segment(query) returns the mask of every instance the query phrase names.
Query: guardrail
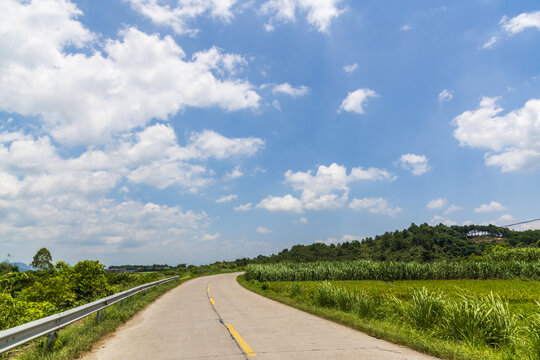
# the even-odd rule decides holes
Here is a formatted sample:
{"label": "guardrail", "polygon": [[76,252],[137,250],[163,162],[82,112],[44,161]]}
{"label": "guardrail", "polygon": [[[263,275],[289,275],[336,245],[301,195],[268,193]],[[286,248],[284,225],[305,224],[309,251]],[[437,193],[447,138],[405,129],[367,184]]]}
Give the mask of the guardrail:
{"label": "guardrail", "polygon": [[54,338],[54,333],[58,330],[93,313],[98,312],[97,316],[98,322],[101,318],[101,310],[113,304],[124,300],[136,294],[158,285],[178,279],[178,276],[160,280],[129,289],[124,291],[98,300],[78,307],[12,328],[6,330],[0,331],[0,354],[42,336],[49,334],[48,345]]}

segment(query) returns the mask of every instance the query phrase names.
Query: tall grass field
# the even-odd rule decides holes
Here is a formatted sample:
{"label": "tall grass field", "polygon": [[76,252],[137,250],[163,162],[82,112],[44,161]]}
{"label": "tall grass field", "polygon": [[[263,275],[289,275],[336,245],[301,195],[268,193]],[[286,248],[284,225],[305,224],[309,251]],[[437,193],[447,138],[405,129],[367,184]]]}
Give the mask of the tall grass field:
{"label": "tall grass field", "polygon": [[480,261],[441,261],[428,263],[362,260],[342,262],[285,263],[267,264],[251,264],[246,267],[246,276],[248,280],[254,279],[260,282],[273,281],[307,281],[330,280],[379,280],[386,281],[409,280],[426,280],[431,279],[438,280],[461,279],[511,279],[522,278],[540,280],[540,261],[508,260],[487,259]]}
{"label": "tall grass field", "polygon": [[323,317],[339,322],[378,337],[386,339],[444,359],[515,359],[540,360],[540,277],[540,262],[537,257],[538,251],[527,253],[518,250],[513,256],[489,257],[476,261],[442,261],[429,263],[403,262],[381,262],[365,260],[342,262],[252,264],[247,266],[245,277],[238,281],[248,288],[261,294]]}

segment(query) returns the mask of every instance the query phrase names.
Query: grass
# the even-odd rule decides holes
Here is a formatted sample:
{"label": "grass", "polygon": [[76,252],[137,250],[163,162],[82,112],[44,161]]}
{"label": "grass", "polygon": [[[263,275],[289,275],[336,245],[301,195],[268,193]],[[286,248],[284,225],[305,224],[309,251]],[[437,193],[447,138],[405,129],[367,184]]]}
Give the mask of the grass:
{"label": "grass", "polygon": [[120,326],[163,294],[193,277],[188,277],[157,286],[147,290],[146,294],[140,293],[125,301],[124,305],[117,303],[107,308],[102,311],[102,321],[96,324],[96,315],[91,315],[57,332],[57,336],[50,351],[46,349],[46,337],[42,337],[27,345],[15,349],[7,353],[0,355],[0,359],[35,360],[69,360],[74,359],[91,350],[93,345],[102,339],[107,335],[113,332]]}
{"label": "grass", "polygon": [[375,336],[445,359],[525,359],[540,360],[540,304],[536,303],[540,297],[539,282],[514,280],[504,281],[480,281],[476,280],[444,281],[399,281],[391,283],[376,281],[294,282],[271,282],[261,283],[255,280],[249,281],[240,276],[237,281],[245,287],[262,295],[330,320],[335,321]]}

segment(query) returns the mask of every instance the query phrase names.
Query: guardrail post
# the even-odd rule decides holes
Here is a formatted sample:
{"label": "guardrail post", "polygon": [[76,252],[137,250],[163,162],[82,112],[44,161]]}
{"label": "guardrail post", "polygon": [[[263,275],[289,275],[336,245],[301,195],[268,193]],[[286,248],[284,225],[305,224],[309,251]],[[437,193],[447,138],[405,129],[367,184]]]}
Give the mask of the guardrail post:
{"label": "guardrail post", "polygon": [[46,346],[46,350],[49,351],[51,350],[54,343],[57,337],[57,334],[55,330],[47,335]]}
{"label": "guardrail post", "polygon": [[99,310],[97,313],[96,317],[96,321],[97,323],[101,322],[102,318],[102,310]]}

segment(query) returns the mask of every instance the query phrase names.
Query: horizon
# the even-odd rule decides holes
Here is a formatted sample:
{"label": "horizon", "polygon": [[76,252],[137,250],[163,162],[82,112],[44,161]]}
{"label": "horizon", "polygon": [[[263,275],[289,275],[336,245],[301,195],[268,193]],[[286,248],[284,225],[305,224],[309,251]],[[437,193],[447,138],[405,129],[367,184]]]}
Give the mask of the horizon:
{"label": "horizon", "polygon": [[[339,0],[310,1],[234,0],[223,2],[164,0],[59,0],[5,1],[0,6],[6,20],[0,34],[0,250],[16,259],[30,259],[43,246],[57,258],[72,264],[89,257],[105,264],[203,264],[275,253],[296,244],[331,243],[367,237],[417,224],[507,224],[538,218],[540,139],[540,7],[536,1],[420,1],[416,3]],[[517,225],[515,230],[540,229],[540,221]]]}

